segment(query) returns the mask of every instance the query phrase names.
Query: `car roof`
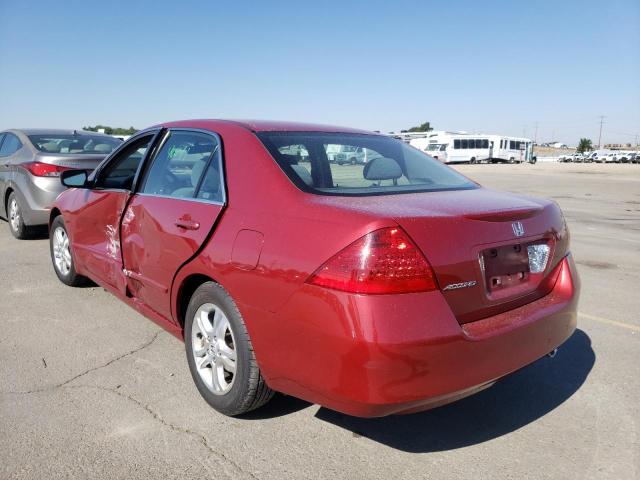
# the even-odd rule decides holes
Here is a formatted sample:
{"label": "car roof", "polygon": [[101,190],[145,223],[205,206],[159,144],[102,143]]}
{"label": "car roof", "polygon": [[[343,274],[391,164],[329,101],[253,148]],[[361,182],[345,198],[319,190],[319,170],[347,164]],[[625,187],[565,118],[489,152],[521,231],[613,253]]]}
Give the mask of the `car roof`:
{"label": "car roof", "polygon": [[110,136],[98,132],[94,132],[82,130],[64,129],[56,129],[34,128],[20,128],[16,129],[9,129],[4,132],[18,132],[28,136],[31,135],[73,135],[74,133],[81,134],[101,136]]}
{"label": "car roof", "polygon": [[340,133],[352,133],[378,135],[376,133],[364,130],[350,128],[337,126],[296,122],[256,120],[238,120],[216,119],[195,119],[191,120],[187,120],[163,123],[155,126],[163,126],[169,128],[173,127],[194,128],[209,130],[214,130],[221,125],[228,126],[233,125],[254,132],[285,132],[290,131],[301,132],[306,131],[313,132]]}

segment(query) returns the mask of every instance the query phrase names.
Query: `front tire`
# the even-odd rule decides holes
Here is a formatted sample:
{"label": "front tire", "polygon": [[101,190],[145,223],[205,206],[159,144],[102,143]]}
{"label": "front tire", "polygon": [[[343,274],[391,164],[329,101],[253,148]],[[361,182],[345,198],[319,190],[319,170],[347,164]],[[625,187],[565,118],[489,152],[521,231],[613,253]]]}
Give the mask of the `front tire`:
{"label": "front tire", "polygon": [[30,238],[32,235],[32,229],[24,223],[23,210],[15,192],[12,192],[9,196],[6,207],[7,215],[10,231],[15,238],[21,240]]}
{"label": "front tire", "polygon": [[198,390],[207,403],[220,413],[230,416],[240,415],[260,407],[269,401],[274,393],[266,384],[260,372],[246,326],[236,305],[231,297],[220,285],[213,282],[206,282],[197,289],[190,300],[186,313],[184,337],[188,364],[194,381]]}
{"label": "front tire", "polygon": [[77,274],[72,254],[70,241],[62,216],[58,215],[52,222],[50,232],[50,253],[55,273],[62,283],[75,287],[84,285],[88,283],[87,278]]}

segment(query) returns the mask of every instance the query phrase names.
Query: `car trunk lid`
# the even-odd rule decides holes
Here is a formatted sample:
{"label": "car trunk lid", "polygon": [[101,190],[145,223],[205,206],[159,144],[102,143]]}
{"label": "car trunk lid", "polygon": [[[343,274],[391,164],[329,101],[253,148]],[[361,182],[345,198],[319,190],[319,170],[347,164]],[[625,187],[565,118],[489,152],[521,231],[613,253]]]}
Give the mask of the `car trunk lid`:
{"label": "car trunk lid", "polygon": [[[551,201],[480,188],[473,189],[427,192],[411,194],[352,197],[317,197],[314,201],[357,212],[372,220],[389,219],[400,225],[423,252],[432,266],[440,288],[453,313],[461,324],[484,318],[521,306],[547,294],[553,286],[555,268],[567,251],[568,237],[563,216],[558,206]],[[532,274],[529,267],[529,246],[542,244],[549,246],[549,254],[544,271]]]}
{"label": "car trunk lid", "polygon": [[[444,296],[460,323],[466,323],[512,309],[546,295],[553,286],[553,269],[566,250],[566,231],[563,218],[558,207],[552,202],[482,189],[471,191],[443,192],[430,202],[425,198],[425,214],[397,215],[395,219],[420,247],[431,263]],[[542,271],[530,268],[530,256],[535,262],[537,253],[548,249],[548,258]]]}
{"label": "car trunk lid", "polygon": [[105,154],[45,154],[41,153],[36,156],[35,161],[59,166],[71,169],[94,170],[98,165],[106,156]]}

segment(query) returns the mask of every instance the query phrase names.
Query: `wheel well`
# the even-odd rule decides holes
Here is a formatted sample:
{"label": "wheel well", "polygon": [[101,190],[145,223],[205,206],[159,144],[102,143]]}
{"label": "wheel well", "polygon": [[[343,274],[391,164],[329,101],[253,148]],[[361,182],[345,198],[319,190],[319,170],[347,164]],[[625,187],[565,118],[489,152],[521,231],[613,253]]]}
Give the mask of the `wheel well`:
{"label": "wheel well", "polygon": [[51,227],[51,225],[54,219],[61,214],[60,210],[54,207],[51,211],[50,213],[49,220],[49,227]]}
{"label": "wheel well", "polygon": [[204,283],[211,281],[216,282],[211,278],[202,274],[194,274],[187,277],[183,282],[178,292],[177,301],[177,309],[178,321],[181,327],[184,329],[186,313],[190,299],[197,288]]}
{"label": "wheel well", "polygon": [[10,194],[13,192],[12,188],[7,188],[6,193],[5,191],[5,196],[3,200],[3,205],[5,209],[5,212],[8,216],[8,202]]}

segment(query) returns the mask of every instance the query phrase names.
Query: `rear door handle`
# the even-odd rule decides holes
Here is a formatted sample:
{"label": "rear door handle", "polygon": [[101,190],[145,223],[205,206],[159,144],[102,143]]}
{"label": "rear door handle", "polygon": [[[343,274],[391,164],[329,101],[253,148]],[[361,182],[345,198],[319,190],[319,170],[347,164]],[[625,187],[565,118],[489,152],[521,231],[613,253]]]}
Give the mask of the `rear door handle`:
{"label": "rear door handle", "polygon": [[199,222],[188,220],[183,219],[180,219],[176,220],[175,225],[180,228],[188,230],[195,230],[199,229],[200,225]]}

